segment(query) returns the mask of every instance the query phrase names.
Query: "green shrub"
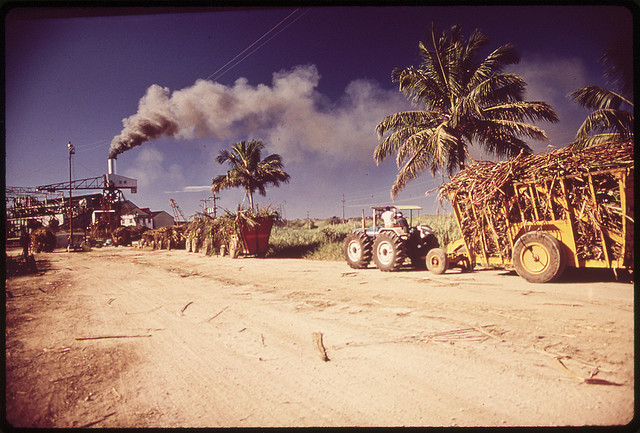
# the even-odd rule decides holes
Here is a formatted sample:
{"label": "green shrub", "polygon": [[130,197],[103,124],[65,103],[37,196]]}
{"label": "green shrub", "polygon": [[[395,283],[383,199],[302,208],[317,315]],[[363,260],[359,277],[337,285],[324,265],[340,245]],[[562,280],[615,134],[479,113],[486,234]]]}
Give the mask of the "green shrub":
{"label": "green shrub", "polygon": [[453,214],[446,214],[442,215],[421,215],[414,218],[413,224],[416,225],[425,224],[434,229],[441,248],[446,249],[447,244],[461,238],[461,234],[454,216]]}
{"label": "green shrub", "polygon": [[[320,229],[310,229],[305,225],[306,219],[290,222],[283,222],[273,227],[270,239],[270,247],[266,257],[291,258],[301,258],[317,260],[336,261],[343,261],[343,245],[345,237],[355,228],[361,227],[361,221],[353,220],[346,223],[332,224],[328,221],[323,221]],[[448,243],[460,238],[460,233],[453,214],[446,215],[422,215],[413,218],[413,225],[426,224],[434,229],[441,247],[445,248]],[[368,227],[371,223],[370,218],[367,222]]]}

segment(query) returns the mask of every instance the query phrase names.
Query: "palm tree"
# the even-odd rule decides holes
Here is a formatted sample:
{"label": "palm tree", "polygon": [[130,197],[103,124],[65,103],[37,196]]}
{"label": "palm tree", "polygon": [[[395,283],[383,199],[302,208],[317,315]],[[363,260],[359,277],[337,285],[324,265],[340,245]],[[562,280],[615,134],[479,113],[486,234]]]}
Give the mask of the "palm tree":
{"label": "palm tree", "polygon": [[212,192],[216,193],[224,189],[239,187],[244,188],[246,196],[249,200],[251,210],[254,211],[253,193],[258,191],[262,196],[266,195],[266,185],[280,186],[280,182],[288,183],[290,175],[283,171],[281,156],[277,154],[272,154],[261,160],[261,152],[266,144],[260,140],[250,140],[249,142],[243,141],[233,144],[230,151],[222,149],[216,159],[219,164],[229,163],[230,169],[226,174],[217,176],[212,179]]}
{"label": "palm tree", "polygon": [[377,146],[374,152],[374,159],[378,165],[388,156],[395,153],[399,171],[391,192],[393,199],[409,181],[428,168],[434,176],[439,171],[446,171],[450,176],[457,170],[463,168],[468,157],[468,147],[476,142],[485,152],[500,157],[513,157],[521,153],[529,154],[533,151],[520,137],[548,139],[544,131],[524,121],[542,120],[557,122],[558,118],[552,108],[544,102],[527,102],[522,100],[526,84],[518,75],[501,73],[505,66],[520,62],[515,47],[509,44],[499,47],[482,60],[480,53],[489,43],[488,37],[476,29],[466,41],[459,26],[454,26],[437,39],[435,29],[432,23],[429,41],[419,43],[420,65],[392,71],[392,80],[399,83],[399,88],[417,109],[389,115],[378,124],[376,130],[380,139],[387,135]]}
{"label": "palm tree", "polygon": [[608,82],[615,87],[618,91],[609,90],[595,85],[588,85],[569,94],[570,98],[583,107],[592,111],[587,117],[579,129],[572,144],[573,148],[578,149],[609,141],[625,141],[633,138],[634,134],[633,95],[633,53],[629,44],[633,38],[619,38],[599,59],[608,67],[604,75]]}

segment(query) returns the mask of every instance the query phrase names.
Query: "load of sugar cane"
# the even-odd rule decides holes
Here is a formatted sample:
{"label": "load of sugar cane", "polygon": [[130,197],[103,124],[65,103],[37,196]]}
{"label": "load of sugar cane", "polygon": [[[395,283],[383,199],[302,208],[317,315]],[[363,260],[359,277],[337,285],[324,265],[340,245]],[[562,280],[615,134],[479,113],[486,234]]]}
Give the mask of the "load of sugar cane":
{"label": "load of sugar cane", "polygon": [[184,249],[185,245],[184,226],[167,226],[152,230],[148,230],[141,234],[141,246],[150,246],[154,249]]}
{"label": "load of sugar cane", "polygon": [[228,252],[230,242],[233,237],[238,235],[238,226],[235,215],[228,212],[220,217],[212,217],[206,214],[199,214],[194,219],[187,227],[185,231],[186,241],[186,249],[190,252],[202,252],[208,255],[214,254],[217,250],[219,252],[223,246]]}
{"label": "load of sugar cane", "polygon": [[32,250],[37,253],[42,252],[51,252],[55,249],[56,245],[56,237],[52,230],[47,228],[41,227],[34,230],[30,235],[30,246]]}
{"label": "load of sugar cane", "polygon": [[233,256],[239,255],[240,244],[245,234],[266,219],[273,221],[279,219],[278,213],[269,206],[265,206],[256,210],[239,208],[234,212],[226,210],[223,216],[213,217],[207,214],[197,214],[185,230],[186,247],[189,252],[203,252],[208,255],[227,252]]}
{"label": "load of sugar cane", "polygon": [[[633,141],[605,143],[581,150],[575,150],[568,147],[551,152],[520,156],[503,162],[479,161],[461,171],[439,189],[439,199],[448,198],[454,206],[463,236],[468,246],[477,253],[484,250],[489,256],[510,257],[512,247],[508,232],[512,224],[541,223],[547,221],[572,219],[575,233],[576,253],[579,259],[604,259],[607,253],[616,260],[622,253],[624,239],[632,239],[633,223],[633,172],[634,164]],[[613,240],[606,247],[602,241],[603,233]]]}
{"label": "load of sugar cane", "polygon": [[111,232],[111,237],[113,244],[117,246],[122,245],[129,245],[133,242],[141,240],[142,236],[145,232],[149,230],[146,226],[120,226]]}

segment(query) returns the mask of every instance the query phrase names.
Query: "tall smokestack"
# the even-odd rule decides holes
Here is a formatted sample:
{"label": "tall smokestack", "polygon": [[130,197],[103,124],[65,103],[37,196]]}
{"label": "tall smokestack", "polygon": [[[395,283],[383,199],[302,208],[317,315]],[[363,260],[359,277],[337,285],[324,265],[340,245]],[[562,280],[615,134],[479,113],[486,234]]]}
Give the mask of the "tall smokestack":
{"label": "tall smokestack", "polygon": [[116,158],[109,158],[108,161],[108,174],[113,175],[111,174],[116,174]]}

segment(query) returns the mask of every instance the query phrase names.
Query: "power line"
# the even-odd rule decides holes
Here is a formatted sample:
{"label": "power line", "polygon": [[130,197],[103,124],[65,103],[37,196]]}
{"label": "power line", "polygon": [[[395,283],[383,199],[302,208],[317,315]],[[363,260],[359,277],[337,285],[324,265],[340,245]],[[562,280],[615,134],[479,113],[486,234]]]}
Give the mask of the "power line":
{"label": "power line", "polygon": [[269,38],[237,62],[231,67],[216,77],[217,79],[223,75],[234,67],[241,63],[243,61],[279,34],[306,14],[309,11],[305,11],[302,15],[298,16],[296,19],[289,23],[283,28]]}
{"label": "power line", "polygon": [[[286,17],[275,25],[254,42],[217,70],[206,78],[207,80],[213,77],[214,81],[236,66],[280,33],[307,13],[308,10],[298,17],[257,47],[257,48],[235,63],[225,70],[226,67],[252,48],[268,35],[285,22],[301,9],[297,8]],[[216,76],[220,71],[221,73]]]}

